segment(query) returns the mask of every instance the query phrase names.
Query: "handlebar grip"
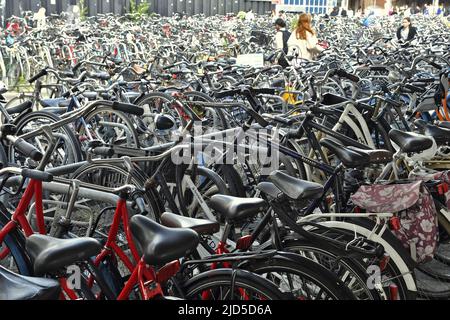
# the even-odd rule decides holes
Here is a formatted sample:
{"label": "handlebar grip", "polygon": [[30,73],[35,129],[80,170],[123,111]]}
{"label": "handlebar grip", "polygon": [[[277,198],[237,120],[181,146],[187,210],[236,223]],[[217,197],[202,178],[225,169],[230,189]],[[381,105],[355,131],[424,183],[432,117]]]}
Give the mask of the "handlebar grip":
{"label": "handlebar grip", "polygon": [[283,117],[277,115],[272,118],[275,120],[275,121],[288,126],[292,126],[294,122],[294,120],[292,119],[287,119]]}
{"label": "handlebar grip", "polygon": [[115,152],[113,148],[107,147],[96,147],[98,148],[93,148],[91,151],[93,154],[105,157],[110,157],[114,156]]}
{"label": "handlebar grip", "polygon": [[115,101],[112,106],[113,110],[121,111],[125,113],[132,114],[138,116],[142,116],[144,113],[144,109],[136,105],[132,104],[124,103]]}
{"label": "handlebar grip", "polygon": [[28,80],[28,81],[30,84],[33,83],[40,78],[48,74],[48,73],[47,69],[44,69],[42,70],[37,74]]}
{"label": "handlebar grip", "polygon": [[27,169],[23,169],[22,171],[22,175],[23,177],[44,182],[52,182],[53,180],[53,175],[49,173],[37,170]]}
{"label": "handlebar grip", "polygon": [[345,78],[353,82],[359,82],[360,80],[361,79],[357,76],[349,73],[344,70],[340,69],[339,68],[336,72],[336,76],[337,75],[340,77]]}
{"label": "handlebar grip", "polygon": [[17,151],[23,155],[28,157],[35,161],[39,161],[42,160],[43,156],[42,152],[32,145],[24,140],[23,138],[18,138],[13,144],[16,150]]}
{"label": "handlebar grip", "polygon": [[444,69],[443,68],[442,66],[432,61],[429,61],[429,64],[434,67],[440,70]]}

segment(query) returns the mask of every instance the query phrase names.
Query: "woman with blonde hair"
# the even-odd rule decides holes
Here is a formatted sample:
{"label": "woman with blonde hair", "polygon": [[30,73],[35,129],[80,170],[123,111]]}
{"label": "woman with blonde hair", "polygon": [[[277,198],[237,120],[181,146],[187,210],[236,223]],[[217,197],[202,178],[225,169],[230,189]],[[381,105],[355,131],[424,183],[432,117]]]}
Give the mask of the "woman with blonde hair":
{"label": "woman with blonde hair", "polygon": [[318,45],[318,39],[311,25],[311,15],[306,13],[302,13],[299,17],[296,29],[295,30],[290,37],[288,41],[289,55],[297,56],[300,58],[312,61],[316,55],[323,51],[323,48]]}

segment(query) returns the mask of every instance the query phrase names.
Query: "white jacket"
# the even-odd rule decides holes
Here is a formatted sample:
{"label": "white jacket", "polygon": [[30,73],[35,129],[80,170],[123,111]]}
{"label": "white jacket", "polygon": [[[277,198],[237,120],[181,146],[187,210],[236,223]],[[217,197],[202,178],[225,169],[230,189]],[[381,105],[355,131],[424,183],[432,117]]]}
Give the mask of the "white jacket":
{"label": "white jacket", "polygon": [[308,50],[313,50],[315,49],[319,51],[323,50],[318,44],[318,38],[314,35],[307,31],[306,34],[306,40],[301,39],[297,39],[296,31],[293,31],[288,41],[289,55],[294,55],[298,54],[298,58],[300,58],[312,61],[314,57],[312,53]]}

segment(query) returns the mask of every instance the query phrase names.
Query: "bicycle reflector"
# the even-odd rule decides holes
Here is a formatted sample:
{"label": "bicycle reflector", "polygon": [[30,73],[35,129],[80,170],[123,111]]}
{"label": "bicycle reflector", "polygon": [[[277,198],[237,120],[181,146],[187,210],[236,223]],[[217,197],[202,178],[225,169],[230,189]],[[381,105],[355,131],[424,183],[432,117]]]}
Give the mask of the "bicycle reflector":
{"label": "bicycle reflector", "polygon": [[400,220],[399,217],[391,217],[390,220],[390,226],[392,230],[396,231],[400,230],[401,226]]}
{"label": "bicycle reflector", "polygon": [[393,284],[392,283],[389,287],[390,295],[390,300],[399,300],[398,289],[397,285]]}
{"label": "bicycle reflector", "polygon": [[449,189],[449,185],[446,183],[442,183],[437,186],[437,187],[439,195],[443,195],[447,193],[448,193]]}
{"label": "bicycle reflector", "polygon": [[236,244],[236,248],[240,250],[247,250],[251,246],[253,239],[251,235],[247,235],[245,236],[244,236],[239,239],[238,240]]}
{"label": "bicycle reflector", "polygon": [[390,256],[388,254],[384,254],[383,259],[382,257],[379,263],[380,271],[383,272],[386,268],[390,260]]}

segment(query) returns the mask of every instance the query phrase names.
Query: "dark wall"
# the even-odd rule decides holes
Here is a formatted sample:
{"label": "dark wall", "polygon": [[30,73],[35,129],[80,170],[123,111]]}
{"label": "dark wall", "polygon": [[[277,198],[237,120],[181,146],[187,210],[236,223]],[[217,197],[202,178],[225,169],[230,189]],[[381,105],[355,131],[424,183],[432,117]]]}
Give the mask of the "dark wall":
{"label": "dark wall", "polygon": [[[151,11],[166,16],[178,12],[190,15],[203,13],[207,15],[223,14],[242,11],[246,11],[250,9],[259,14],[265,14],[271,11],[272,5],[270,0],[137,0],[138,3],[145,1],[149,2]],[[21,16],[21,11],[32,11],[36,12],[42,6],[47,9],[47,14],[64,12],[70,6],[79,2],[76,0],[58,0],[54,1],[48,0],[6,0],[5,17],[13,15]],[[128,11],[130,0],[84,0],[88,8],[89,15],[94,15],[98,13],[111,13],[122,14]]]}

